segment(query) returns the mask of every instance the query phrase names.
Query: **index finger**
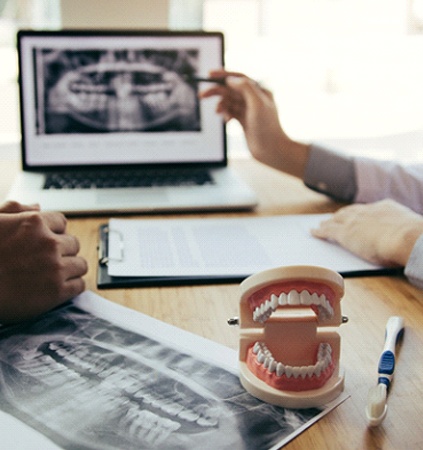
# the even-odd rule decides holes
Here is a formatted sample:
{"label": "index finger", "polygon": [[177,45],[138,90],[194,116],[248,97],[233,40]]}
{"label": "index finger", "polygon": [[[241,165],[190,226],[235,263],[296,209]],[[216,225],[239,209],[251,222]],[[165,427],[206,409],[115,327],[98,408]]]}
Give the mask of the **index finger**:
{"label": "index finger", "polygon": [[248,78],[246,75],[240,72],[230,71],[228,71],[224,69],[216,69],[218,70],[213,70],[209,72],[209,76],[212,78],[224,78],[232,76],[235,77],[241,77]]}
{"label": "index finger", "polygon": [[226,85],[216,85],[208,88],[200,92],[199,93],[199,97],[203,99],[206,98],[213,96],[222,96],[228,93],[228,89]]}

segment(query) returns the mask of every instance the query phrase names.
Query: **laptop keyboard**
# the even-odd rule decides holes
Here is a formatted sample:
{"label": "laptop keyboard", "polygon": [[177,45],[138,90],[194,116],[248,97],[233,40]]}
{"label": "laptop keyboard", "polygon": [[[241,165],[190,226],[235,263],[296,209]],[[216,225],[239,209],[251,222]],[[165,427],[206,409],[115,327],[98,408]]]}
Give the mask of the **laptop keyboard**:
{"label": "laptop keyboard", "polygon": [[66,171],[47,174],[44,186],[44,189],[82,189],[138,187],[169,186],[196,186],[201,185],[214,184],[213,179],[207,170],[184,169],[127,169],[119,170],[96,171],[66,172]]}

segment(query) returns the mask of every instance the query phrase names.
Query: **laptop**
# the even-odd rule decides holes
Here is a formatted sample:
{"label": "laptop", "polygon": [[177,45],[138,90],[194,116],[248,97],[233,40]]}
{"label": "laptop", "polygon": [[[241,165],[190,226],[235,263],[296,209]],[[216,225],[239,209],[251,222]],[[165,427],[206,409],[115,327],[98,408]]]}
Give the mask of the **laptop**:
{"label": "laptop", "polygon": [[223,67],[224,36],[218,32],[141,31],[34,31],[22,30],[18,32],[18,45],[22,140],[22,169],[7,197],[27,204],[39,203],[42,209],[61,211],[69,215],[148,212],[251,209],[258,203],[254,192],[228,167],[225,124],[215,112],[217,98],[199,101],[197,93],[206,86],[199,79],[206,77],[211,69]]}

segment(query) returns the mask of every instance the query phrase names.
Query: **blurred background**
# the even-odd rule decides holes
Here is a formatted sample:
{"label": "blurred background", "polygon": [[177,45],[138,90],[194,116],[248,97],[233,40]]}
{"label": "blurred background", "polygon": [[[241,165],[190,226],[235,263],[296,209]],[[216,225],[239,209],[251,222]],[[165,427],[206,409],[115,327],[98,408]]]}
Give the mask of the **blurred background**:
{"label": "blurred background", "polygon": [[[18,143],[20,138],[15,40],[18,28],[47,29],[74,28],[108,28],[199,29],[224,31],[226,39],[225,66],[230,70],[243,71],[274,91],[284,129],[293,137],[305,141],[321,141],[350,152],[365,153],[372,152],[372,156],[415,160],[423,157],[423,0],[106,0],[0,0],[0,143]],[[234,155],[247,155],[240,128],[234,122],[228,127],[230,152]]]}

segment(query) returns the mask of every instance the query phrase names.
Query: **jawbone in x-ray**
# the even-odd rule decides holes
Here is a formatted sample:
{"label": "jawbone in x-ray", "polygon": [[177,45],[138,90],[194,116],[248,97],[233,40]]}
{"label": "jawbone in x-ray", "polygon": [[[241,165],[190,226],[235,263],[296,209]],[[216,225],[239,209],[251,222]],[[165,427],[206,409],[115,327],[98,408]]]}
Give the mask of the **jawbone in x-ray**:
{"label": "jawbone in x-ray", "polygon": [[237,375],[186,353],[182,353],[156,340],[122,328],[70,304],[43,316],[34,322],[0,330],[0,408],[47,437],[61,447],[68,449],[248,449],[269,448],[320,412],[316,409],[293,411],[263,403],[249,395],[241,386]]}
{"label": "jawbone in x-ray", "polygon": [[34,63],[37,70],[37,134],[122,132],[135,131],[147,132],[162,131],[201,131],[200,114],[197,85],[193,80],[196,73],[199,57],[199,49],[163,50],[146,49],[142,50],[70,50],[36,49],[34,53]]}

